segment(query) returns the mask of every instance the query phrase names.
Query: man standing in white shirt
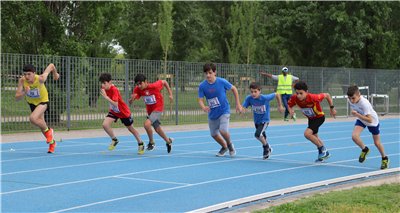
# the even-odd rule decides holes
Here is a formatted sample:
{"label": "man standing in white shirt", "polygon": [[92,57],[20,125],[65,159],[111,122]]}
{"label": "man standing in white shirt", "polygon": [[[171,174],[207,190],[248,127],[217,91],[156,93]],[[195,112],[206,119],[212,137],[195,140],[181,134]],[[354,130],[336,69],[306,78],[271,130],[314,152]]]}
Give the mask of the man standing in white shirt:
{"label": "man standing in white shirt", "polygon": [[361,154],[359,158],[359,162],[362,163],[366,160],[366,157],[370,152],[369,148],[363,144],[363,142],[360,137],[361,132],[367,127],[372,134],[375,146],[377,147],[382,157],[382,162],[381,169],[388,169],[390,160],[388,158],[385,154],[384,148],[380,140],[380,126],[378,116],[372,107],[369,101],[362,97],[361,97],[359,89],[356,85],[353,85],[348,88],[347,94],[349,103],[353,109],[351,113],[354,116],[358,118],[355,124],[352,136],[353,141],[359,146],[362,150]]}
{"label": "man standing in white shirt", "polygon": [[[292,94],[293,94],[292,89],[294,86],[299,80],[299,78],[288,74],[288,69],[289,68],[285,67],[282,70],[282,75],[274,75],[261,72],[260,75],[264,75],[271,78],[275,80],[278,80],[277,93],[281,95],[281,98],[284,105],[286,109],[284,115],[284,121],[290,121],[287,117],[289,114],[287,101],[291,98]],[[292,118],[295,122],[296,120],[296,114],[294,114]]]}

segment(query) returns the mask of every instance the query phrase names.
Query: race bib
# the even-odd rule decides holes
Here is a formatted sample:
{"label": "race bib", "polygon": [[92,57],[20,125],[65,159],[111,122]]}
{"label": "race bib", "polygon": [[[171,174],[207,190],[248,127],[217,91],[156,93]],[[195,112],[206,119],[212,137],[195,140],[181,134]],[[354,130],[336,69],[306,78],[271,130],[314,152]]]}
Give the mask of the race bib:
{"label": "race bib", "polygon": [[113,106],[113,105],[109,103],[110,107],[110,109],[116,113],[120,113],[119,107],[117,106]]}
{"label": "race bib", "polygon": [[28,97],[33,98],[40,98],[39,88],[35,88],[37,89],[30,90],[27,94]]}
{"label": "race bib", "polygon": [[266,109],[265,105],[260,106],[256,106],[252,105],[253,112],[257,114],[264,114],[266,113]]}
{"label": "race bib", "polygon": [[143,96],[142,95],[143,99],[147,105],[151,105],[156,103],[156,99],[154,95],[150,95],[152,96]]}
{"label": "race bib", "polygon": [[300,108],[303,113],[304,114],[308,117],[312,117],[316,116],[316,115],[313,109],[311,108]]}
{"label": "race bib", "polygon": [[220,103],[217,97],[211,99],[207,99],[208,104],[210,108],[212,108],[219,107],[220,105]]}

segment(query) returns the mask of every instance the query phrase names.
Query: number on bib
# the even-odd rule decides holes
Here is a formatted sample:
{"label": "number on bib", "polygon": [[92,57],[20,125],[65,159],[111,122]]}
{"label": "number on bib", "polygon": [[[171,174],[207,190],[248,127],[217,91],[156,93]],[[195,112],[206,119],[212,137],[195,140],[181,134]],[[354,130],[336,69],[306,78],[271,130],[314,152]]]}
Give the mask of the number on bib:
{"label": "number on bib", "polygon": [[30,90],[27,94],[28,97],[33,98],[40,98],[39,88],[35,88],[37,89]]}
{"label": "number on bib", "polygon": [[208,99],[207,100],[208,104],[210,108],[212,108],[219,107],[220,105],[220,103],[217,97],[214,98]]}
{"label": "number on bib", "polygon": [[316,115],[313,109],[311,108],[300,108],[303,113],[304,114],[308,117],[312,117],[316,116]]}

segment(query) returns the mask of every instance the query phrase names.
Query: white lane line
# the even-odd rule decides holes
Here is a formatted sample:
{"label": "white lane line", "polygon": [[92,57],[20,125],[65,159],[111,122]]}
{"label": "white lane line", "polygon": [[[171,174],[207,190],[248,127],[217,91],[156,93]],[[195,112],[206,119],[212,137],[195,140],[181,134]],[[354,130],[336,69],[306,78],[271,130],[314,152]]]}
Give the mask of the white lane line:
{"label": "white lane line", "polygon": [[191,185],[188,183],[179,183],[175,182],[161,181],[146,179],[135,178],[127,177],[113,176],[116,178],[126,179],[137,180],[143,181],[154,182],[166,183],[171,184],[186,185]]}
{"label": "white lane line", "polygon": [[[338,128],[345,127],[345,128],[354,126],[352,123],[351,125],[347,125],[329,126],[323,126],[319,128],[321,129],[325,129]],[[291,129],[279,129],[275,130],[275,129],[272,131],[277,132],[283,131],[285,132],[289,131],[302,130],[305,128],[302,126],[302,127]],[[177,137],[173,139],[199,138],[204,137],[210,137],[208,134],[206,135],[195,136],[183,137]],[[231,135],[234,135],[251,134],[255,132],[253,131],[249,132],[245,132],[235,133],[231,133]],[[10,142],[6,144],[17,143],[25,143],[29,142],[30,143],[32,141],[23,141],[19,142]],[[380,121],[380,122],[385,124],[399,124],[399,122],[390,122],[386,123],[382,122],[383,120]],[[381,126],[381,129],[392,129],[396,128],[398,129],[400,127],[396,126],[398,127],[382,128]],[[178,132],[178,133],[193,132],[191,131],[185,131],[183,132]],[[108,138],[106,137],[94,137],[97,138],[101,139],[104,138]],[[239,129],[244,129],[242,128],[232,128],[232,130]],[[88,138],[78,138],[76,139],[80,139],[84,140]],[[158,140],[163,141],[162,137],[158,139],[155,140]],[[146,136],[145,134],[141,134],[141,136],[145,137]],[[207,130],[197,130],[200,131],[209,131]],[[298,124],[299,125],[308,125],[306,124]],[[279,126],[270,126],[273,127],[281,127]],[[254,128],[252,127],[244,127],[247,128]],[[68,140],[75,140],[73,139],[65,139]],[[175,133],[177,132],[169,132],[171,133]],[[64,140],[63,142],[59,142],[61,143],[65,142]],[[347,122],[343,122],[341,123],[345,123]],[[297,125],[297,124],[293,124],[293,125]],[[282,125],[280,126],[284,126],[286,125]],[[83,141],[81,142],[85,142],[87,141]]]}
{"label": "white lane line", "polygon": [[[55,167],[31,170],[27,170],[15,172],[6,173],[2,173],[1,176],[17,174],[31,172],[45,171],[55,169],[69,168],[74,167],[92,165],[100,164],[105,163],[111,163],[124,161],[135,160],[143,159],[151,157],[158,157],[173,156],[177,156],[185,154],[196,153],[208,153],[212,152],[211,150],[209,151],[197,151],[186,153],[178,153],[170,155],[145,156],[141,155],[136,155],[139,156],[144,156],[140,158],[134,158],[124,159],[109,161],[103,161],[90,163],[80,164],[71,165]],[[273,157],[291,155],[298,154],[311,153],[316,151],[314,150],[310,150],[312,151],[308,151],[296,152],[279,154],[273,155]],[[343,149],[354,148],[359,147],[355,145],[353,146],[344,147],[338,148],[329,148],[332,150]],[[399,143],[399,141],[395,141],[397,142],[391,142],[381,143],[384,144]],[[367,146],[371,146],[373,144],[367,144]],[[243,147],[245,148],[241,148],[241,149],[245,149],[248,147]],[[306,143],[304,142],[298,142],[301,143]]]}
{"label": "white lane line", "polygon": [[265,174],[278,172],[291,170],[304,168],[309,167],[316,166],[319,164],[313,164],[315,165],[310,165],[302,166],[291,168],[282,169],[270,171],[261,172],[243,175],[219,179],[208,181],[200,182],[198,183],[181,186],[169,188],[166,189],[153,191],[139,194],[136,194],[128,196],[112,199],[102,201],[83,205],[69,208],[56,211],[54,211],[54,213],[67,211],[81,208],[100,204],[131,198],[140,196],[145,195],[152,194],[160,192],[168,191],[176,189],[184,188],[188,187],[201,185],[223,181],[241,178]]}
{"label": "white lane line", "polygon": [[13,191],[6,192],[0,193],[3,194],[9,194],[19,192],[29,191],[39,189],[51,187],[60,186],[78,183],[94,181],[94,180],[98,180],[105,179],[118,176],[124,176],[152,172],[162,171],[176,169],[189,167],[205,165],[213,164],[222,163],[233,161],[237,161],[241,159],[221,159],[220,157],[221,161],[210,162],[194,164],[178,166],[164,168],[149,170],[136,172],[128,173],[117,175],[113,175],[96,178],[89,179],[62,183],[58,184],[54,184],[50,186],[25,189]]}

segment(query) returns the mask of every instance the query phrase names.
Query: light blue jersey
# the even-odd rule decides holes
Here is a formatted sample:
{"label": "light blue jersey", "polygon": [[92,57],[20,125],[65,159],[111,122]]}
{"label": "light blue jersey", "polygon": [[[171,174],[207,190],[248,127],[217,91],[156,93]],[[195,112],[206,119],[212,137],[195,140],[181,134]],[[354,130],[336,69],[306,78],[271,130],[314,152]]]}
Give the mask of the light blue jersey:
{"label": "light blue jersey", "polygon": [[202,98],[206,97],[207,102],[210,109],[208,116],[211,119],[216,119],[220,117],[221,115],[226,114],[230,114],[230,106],[227,99],[226,92],[226,91],[231,89],[232,85],[227,80],[222,78],[216,77],[215,83],[211,84],[209,84],[206,79],[199,85],[199,89],[198,98]]}
{"label": "light blue jersey", "polygon": [[255,124],[261,124],[262,122],[269,123],[270,119],[270,106],[269,101],[270,101],[275,98],[275,93],[270,93],[272,94],[266,95],[260,94],[260,96],[257,100],[250,95],[247,96],[242,106],[246,108],[251,105],[253,111],[254,121]]}

